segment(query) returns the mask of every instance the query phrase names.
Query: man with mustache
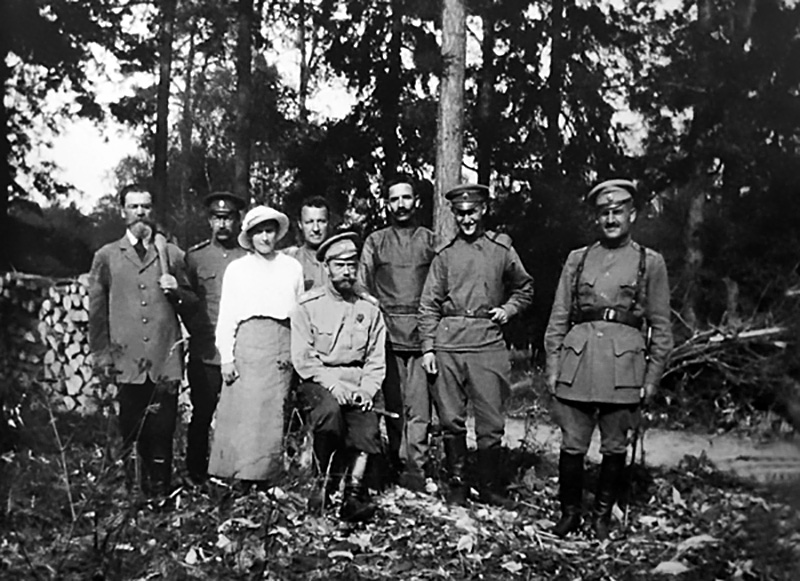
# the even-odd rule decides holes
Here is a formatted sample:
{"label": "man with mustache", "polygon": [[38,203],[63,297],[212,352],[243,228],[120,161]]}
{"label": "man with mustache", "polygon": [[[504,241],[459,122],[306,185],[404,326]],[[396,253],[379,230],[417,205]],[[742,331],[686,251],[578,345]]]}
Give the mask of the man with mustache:
{"label": "man with mustache", "polygon": [[447,501],[456,504],[466,504],[468,489],[465,479],[467,402],[473,403],[478,452],[478,486],[482,502],[507,506],[508,501],[502,476],[503,460],[502,442],[505,426],[503,407],[509,392],[510,359],[501,327],[531,304],[533,296],[533,283],[507,235],[485,230],[484,222],[489,196],[488,186],[467,183],[451,190],[444,195],[450,202],[458,230],[455,237],[437,248],[421,297],[419,329],[422,342],[424,370],[436,377],[432,393],[444,433],[444,442],[449,480]]}
{"label": "man with mustache", "polygon": [[219,353],[216,348],[214,331],[218,317],[223,275],[228,264],[248,253],[237,242],[241,221],[241,213],[247,205],[245,200],[231,192],[220,191],[209,194],[204,200],[212,237],[192,247],[186,253],[186,267],[190,283],[199,299],[199,307],[187,325],[190,330],[188,376],[192,406],[192,414],[187,435],[186,463],[189,476],[194,483],[201,484],[207,477],[209,450],[209,429],[219,398],[222,381]]}
{"label": "man with mustache", "polygon": [[370,235],[364,244],[359,270],[359,282],[379,301],[387,326],[387,373],[382,388],[386,409],[399,415],[398,419],[385,419],[392,463],[399,474],[398,484],[417,492],[424,488],[428,445],[428,431],[431,413],[427,377],[422,365],[421,343],[417,326],[419,299],[434,253],[434,235],[432,231],[418,224],[416,217],[419,203],[412,181],[408,176],[400,175],[387,182],[385,189],[385,199],[390,225]]}
{"label": "man with mustache", "polygon": [[299,261],[303,267],[304,277],[304,286],[306,290],[324,285],[326,281],[326,270],[324,266],[316,257],[318,248],[328,236],[329,228],[330,207],[327,201],[322,196],[315,196],[303,200],[296,226],[302,238],[302,244],[285,248],[281,251]]}
{"label": "man with mustache", "polygon": [[[358,236],[352,232],[343,232],[328,239],[318,248],[318,258],[327,271],[328,279],[324,286],[312,289],[301,296],[297,310],[291,317],[291,340],[292,362],[301,380],[298,392],[301,403],[308,413],[308,420],[314,434],[313,447],[318,466],[320,482],[309,500],[309,510],[315,512],[324,509],[338,483],[337,464],[348,466],[344,498],[340,511],[340,519],[347,521],[362,521],[370,519],[376,508],[368,499],[364,478],[370,456],[380,453],[380,436],[377,416],[373,409],[373,399],[384,381],[386,329],[380,309],[356,290],[356,274],[358,263]],[[336,463],[334,456],[345,461]]]}
{"label": "man with mustache", "polygon": [[119,199],[127,228],[125,235],[119,240],[105,245],[96,252],[90,273],[89,304],[89,340],[96,370],[118,386],[119,422],[123,441],[122,454],[128,486],[132,488],[135,468],[131,454],[135,442],[140,462],[140,483],[144,494],[156,496],[168,494],[170,487],[173,435],[176,422],[178,386],[183,374],[182,340],[177,311],[187,312],[196,307],[196,297],[189,287],[185,272],[182,250],[166,242],[162,234],[156,233],[152,215],[152,193],[140,184],[122,188]]}
{"label": "man with mustache", "polygon": [[636,187],[630,180],[612,179],[598,184],[586,195],[586,203],[594,213],[599,233],[599,241],[570,253],[561,274],[544,340],[547,357],[547,384],[555,398],[552,412],[563,433],[559,465],[559,493],[562,515],[553,532],[562,537],[580,528],[581,519],[584,459],[595,425],[600,424],[602,460],[592,515],[592,527],[596,538],[603,540],[608,537],[613,504],[620,489],[626,461],[629,436],[640,420],[639,406],[652,398],[673,344],[670,322],[669,287],[665,263],[662,255],[633,242],[630,232],[637,215],[635,205]]}

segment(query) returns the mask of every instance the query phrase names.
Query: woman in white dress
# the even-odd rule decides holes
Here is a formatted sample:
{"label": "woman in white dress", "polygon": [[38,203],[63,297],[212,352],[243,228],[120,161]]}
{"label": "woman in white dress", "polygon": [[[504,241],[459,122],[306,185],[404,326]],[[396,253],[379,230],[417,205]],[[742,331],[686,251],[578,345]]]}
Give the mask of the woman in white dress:
{"label": "woman in white dress", "polygon": [[216,333],[216,344],[221,356],[221,368],[224,384],[217,409],[209,463],[209,474],[247,481],[268,481],[281,472],[284,407],[292,376],[289,316],[303,290],[303,268],[297,260],[276,251],[275,245],[287,232],[290,222],[285,214],[265,206],[256,206],[245,215],[239,237],[239,245],[252,252],[230,263],[224,274]]}

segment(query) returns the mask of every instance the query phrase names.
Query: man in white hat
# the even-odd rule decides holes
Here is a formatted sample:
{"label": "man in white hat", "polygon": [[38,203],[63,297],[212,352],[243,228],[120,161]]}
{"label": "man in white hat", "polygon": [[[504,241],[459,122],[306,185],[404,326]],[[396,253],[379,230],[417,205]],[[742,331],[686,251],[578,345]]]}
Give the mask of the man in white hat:
{"label": "man in white hat", "polygon": [[361,521],[370,519],[376,508],[369,500],[364,482],[364,476],[370,456],[381,452],[378,418],[373,409],[373,400],[385,377],[385,350],[386,332],[383,318],[378,307],[356,290],[356,272],[358,264],[358,236],[352,232],[345,232],[328,238],[318,249],[318,258],[325,266],[329,281],[322,287],[314,288],[303,295],[292,319],[292,362],[302,382],[299,388],[300,401],[308,411],[309,422],[314,432],[314,447],[321,483],[308,502],[312,511],[323,509],[338,482],[334,476],[326,482],[333,456],[345,457],[349,469],[340,516],[344,521]]}
{"label": "man in white hat", "polygon": [[[595,496],[592,523],[595,536],[602,541],[608,537],[612,508],[619,490],[626,460],[629,435],[639,420],[639,404],[652,398],[673,344],[670,322],[669,287],[665,262],[661,255],[634,242],[629,234],[637,216],[635,205],[636,187],[630,180],[612,179],[600,183],[589,192],[585,201],[594,214],[599,233],[599,241],[570,253],[563,268],[544,339],[547,361],[547,384],[554,397],[553,414],[562,431],[559,471],[561,518],[553,530],[555,534],[562,537],[578,529],[581,523],[584,459],[595,425],[600,426],[602,463]],[[646,344],[647,329],[652,340]]]}

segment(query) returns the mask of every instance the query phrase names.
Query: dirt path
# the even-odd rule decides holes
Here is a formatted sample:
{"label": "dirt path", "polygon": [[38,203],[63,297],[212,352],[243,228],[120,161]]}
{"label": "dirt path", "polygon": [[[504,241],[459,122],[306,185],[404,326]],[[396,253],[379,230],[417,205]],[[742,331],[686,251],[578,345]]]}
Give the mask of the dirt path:
{"label": "dirt path", "polygon": [[[686,455],[699,456],[704,453],[719,469],[733,473],[738,476],[762,482],[784,482],[800,478],[800,440],[758,443],[746,438],[729,435],[699,434],[650,428],[645,434],[643,451],[646,464],[667,467],[676,466]],[[506,424],[506,439],[509,447],[515,448],[525,441],[535,449],[542,449],[549,453],[557,454],[561,440],[559,430],[550,424],[526,422],[526,420],[510,418]],[[588,456],[591,461],[599,462],[599,434],[596,430]]]}

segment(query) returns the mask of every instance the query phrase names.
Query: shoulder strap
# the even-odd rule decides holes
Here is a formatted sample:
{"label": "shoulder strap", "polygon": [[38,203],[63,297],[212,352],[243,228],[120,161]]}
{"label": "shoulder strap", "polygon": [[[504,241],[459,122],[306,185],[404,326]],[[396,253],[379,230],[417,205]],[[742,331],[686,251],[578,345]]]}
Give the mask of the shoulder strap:
{"label": "shoulder strap", "polygon": [[571,325],[578,320],[579,310],[578,295],[580,279],[589,252],[593,245],[589,243],[586,247],[576,268],[573,280],[573,285],[570,310],[570,323]]}
{"label": "shoulder strap", "polygon": [[642,297],[644,290],[644,285],[646,273],[646,249],[643,245],[639,245],[639,258],[635,291],[634,297],[630,307],[630,311],[633,311],[637,304],[643,303]]}

